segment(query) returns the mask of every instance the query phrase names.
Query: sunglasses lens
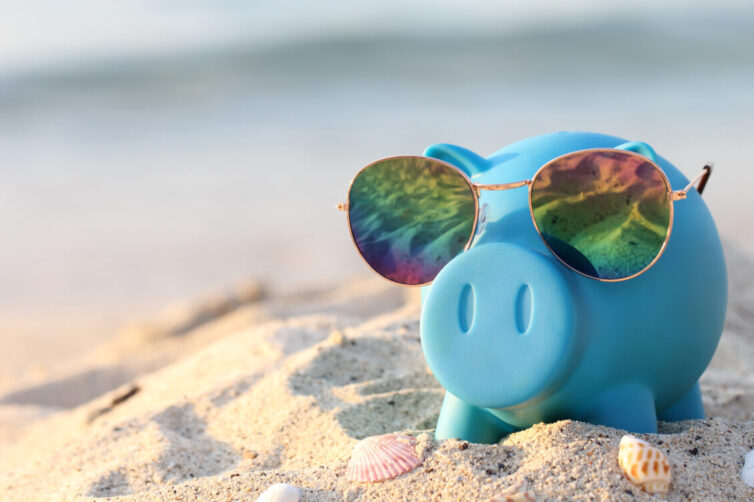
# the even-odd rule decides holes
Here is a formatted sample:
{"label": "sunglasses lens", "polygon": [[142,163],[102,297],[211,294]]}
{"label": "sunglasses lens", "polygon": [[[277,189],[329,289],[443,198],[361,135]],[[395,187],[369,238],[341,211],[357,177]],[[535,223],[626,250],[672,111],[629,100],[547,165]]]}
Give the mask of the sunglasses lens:
{"label": "sunglasses lens", "polygon": [[476,198],[468,181],[460,172],[448,165],[432,159],[417,157],[397,157],[376,162],[361,171],[353,181],[349,195],[349,221],[356,246],[368,264],[379,274],[392,281],[406,285],[421,285],[431,282],[443,267],[464,249],[472,235],[476,211]]}
{"label": "sunglasses lens", "polygon": [[531,189],[532,212],[539,232],[554,254],[566,264],[585,275],[599,279],[618,280],[634,276],[652,264],[661,252],[669,231],[671,212],[671,203],[668,197],[669,188],[663,175],[655,165],[639,156],[618,150],[606,151],[599,150],[573,153],[559,158],[542,168],[533,182]]}

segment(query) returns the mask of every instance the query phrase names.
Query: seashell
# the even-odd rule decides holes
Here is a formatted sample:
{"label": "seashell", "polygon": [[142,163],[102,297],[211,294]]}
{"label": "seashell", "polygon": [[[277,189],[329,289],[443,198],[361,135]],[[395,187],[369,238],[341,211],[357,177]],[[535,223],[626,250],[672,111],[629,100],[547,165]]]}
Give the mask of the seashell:
{"label": "seashell", "polygon": [[255,502],[298,502],[301,498],[301,492],[299,488],[285,483],[278,483],[272,485],[259,495]]}
{"label": "seashell", "polygon": [[417,457],[414,448],[416,441],[414,437],[388,434],[367,438],[357,443],[354,449],[346,471],[346,478],[351,481],[375,482],[390,479],[412,470],[421,464],[421,459]]}
{"label": "seashell", "polygon": [[621,440],[619,449],[618,460],[620,466],[629,480],[650,494],[661,493],[667,493],[671,480],[671,472],[670,467],[665,456],[661,451],[645,441],[630,435],[624,435]]}
{"label": "seashell", "polygon": [[742,478],[743,482],[749,486],[754,488],[754,449],[745,456],[744,466],[742,470]]}
{"label": "seashell", "polygon": [[532,491],[521,491],[523,485],[523,481],[520,481],[514,485],[507,488],[491,499],[490,502],[534,502],[536,499],[536,494]]}

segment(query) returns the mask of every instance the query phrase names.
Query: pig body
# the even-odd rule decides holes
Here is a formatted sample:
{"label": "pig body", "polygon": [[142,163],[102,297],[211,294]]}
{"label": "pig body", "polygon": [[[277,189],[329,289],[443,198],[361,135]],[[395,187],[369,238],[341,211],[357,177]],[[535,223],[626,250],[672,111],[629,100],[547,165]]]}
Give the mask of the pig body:
{"label": "pig body", "polygon": [[[435,432],[438,439],[454,437],[476,442],[496,443],[502,436],[540,422],[574,419],[639,432],[657,432],[657,419],[670,421],[704,417],[698,380],[712,358],[722,332],[727,300],[726,268],[718,233],[707,207],[696,190],[691,188],[686,199],[674,202],[672,231],[664,253],[650,269],[635,278],[619,282],[604,282],[582,276],[563,265],[550,253],[535,229],[529,210],[526,187],[496,192],[481,191],[480,204],[487,205],[487,224],[468,250],[455,257],[422,292],[421,339],[428,366],[447,391]],[[539,167],[562,154],[590,148],[626,148],[651,158],[664,170],[674,191],[686,186],[688,179],[647,145],[601,134],[569,132],[538,136],[512,144],[485,158],[457,146],[440,144],[429,147],[424,155],[447,161],[465,171],[475,183],[494,184],[531,179]]]}

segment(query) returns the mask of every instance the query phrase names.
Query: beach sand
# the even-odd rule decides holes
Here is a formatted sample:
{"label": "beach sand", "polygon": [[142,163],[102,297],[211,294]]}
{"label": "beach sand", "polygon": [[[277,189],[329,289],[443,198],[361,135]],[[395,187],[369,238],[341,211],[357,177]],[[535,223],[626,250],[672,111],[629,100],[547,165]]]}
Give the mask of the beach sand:
{"label": "beach sand", "polygon": [[[424,363],[419,337],[419,299],[416,291],[388,285],[376,278],[292,296],[275,296],[254,283],[241,285],[233,293],[167,312],[159,319],[129,327],[114,339],[44,378],[21,378],[0,388],[0,498],[4,501],[66,500],[253,500],[272,483],[285,482],[301,488],[304,500],[488,500],[512,486],[533,492],[538,500],[754,500],[754,490],[740,480],[745,454],[754,448],[754,261],[743,253],[726,248],[730,278],[728,318],[719,349],[701,381],[708,419],[660,425],[659,435],[639,435],[666,453],[674,475],[668,497],[651,497],[626,480],[617,463],[618,444],[625,431],[570,421],[539,425],[507,437],[497,445],[476,445],[456,440],[434,441],[432,433],[444,392]],[[415,470],[390,481],[368,484],[349,482],[343,475],[353,447],[363,437],[395,431],[415,435],[422,464]]]}

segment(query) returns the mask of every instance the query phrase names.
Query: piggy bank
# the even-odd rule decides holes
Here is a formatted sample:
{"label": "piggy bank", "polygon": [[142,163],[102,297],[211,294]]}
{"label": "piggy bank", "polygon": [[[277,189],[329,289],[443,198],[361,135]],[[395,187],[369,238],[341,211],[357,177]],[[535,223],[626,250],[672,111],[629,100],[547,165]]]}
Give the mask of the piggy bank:
{"label": "piggy bank", "polygon": [[[657,432],[657,420],[672,421],[705,417],[698,381],[713,356],[723,328],[727,296],[727,282],[724,258],[716,226],[700,194],[691,188],[686,199],[675,201],[672,229],[663,254],[652,267],[636,277],[621,282],[604,282],[583,276],[564,266],[549,252],[532,223],[526,189],[481,193],[480,202],[485,209],[487,222],[468,250],[451,259],[430,285],[422,288],[421,338],[426,362],[446,392],[436,428],[436,438],[459,438],[474,442],[495,443],[507,434],[543,422],[572,419],[638,432]],[[626,147],[627,139],[592,133],[566,132],[533,137],[512,144],[485,158],[461,147],[445,144],[430,145],[424,155],[448,162],[463,170],[475,183],[496,184],[531,179],[539,167],[561,155],[582,149]],[[685,186],[688,178],[646,144],[631,141],[627,147],[650,158],[664,170],[674,191]]]}

